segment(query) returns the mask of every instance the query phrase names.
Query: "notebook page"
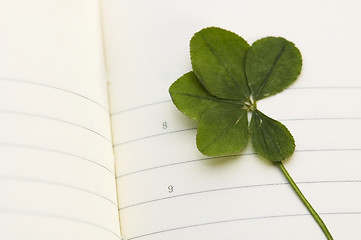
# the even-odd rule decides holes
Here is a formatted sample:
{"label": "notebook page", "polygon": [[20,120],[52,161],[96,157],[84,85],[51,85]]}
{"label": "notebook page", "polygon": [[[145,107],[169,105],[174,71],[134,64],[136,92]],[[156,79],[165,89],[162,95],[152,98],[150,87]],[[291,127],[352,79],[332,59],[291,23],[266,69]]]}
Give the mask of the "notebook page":
{"label": "notebook page", "polygon": [[361,232],[359,225],[361,218],[361,161],[361,111],[358,106],[361,99],[360,67],[361,51],[359,47],[361,35],[358,30],[360,3],[356,1],[305,1],[299,2],[282,0],[274,1],[183,1],[179,2],[161,1],[103,1],[106,54],[109,73],[112,121],[121,224],[122,234],[125,239],[229,239],[326,239],[319,228],[278,169],[255,155],[249,146],[240,157],[209,158],[200,154],[195,146],[196,123],[180,114],[169,100],[168,89],[172,82],[191,69],[189,55],[189,41],[194,33],[207,26],[219,26],[233,31],[244,37],[249,43],[266,36],[281,36],[296,43],[303,56],[303,70],[297,82],[284,92],[258,102],[258,108],[268,115],[284,123],[296,139],[296,151],[291,159],[284,163],[302,191],[324,220],[335,239],[359,239]]}
{"label": "notebook page", "polygon": [[98,1],[50,1],[40,0],[32,1],[10,0],[0,2],[0,176],[0,239],[88,239],[120,239],[116,191],[114,176],[114,165],[103,57],[99,9]]}

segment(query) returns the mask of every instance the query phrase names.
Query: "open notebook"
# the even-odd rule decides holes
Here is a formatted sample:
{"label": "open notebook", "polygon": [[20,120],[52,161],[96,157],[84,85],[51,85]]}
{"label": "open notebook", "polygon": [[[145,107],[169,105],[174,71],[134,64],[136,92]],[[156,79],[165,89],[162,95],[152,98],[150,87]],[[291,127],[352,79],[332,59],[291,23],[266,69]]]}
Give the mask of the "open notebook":
{"label": "open notebook", "polygon": [[281,36],[295,43],[303,55],[303,68],[300,78],[286,91],[257,103],[260,110],[285,124],[295,137],[297,147],[294,156],[284,164],[305,195],[322,217],[335,239],[361,240],[361,63],[360,0],[257,1],[253,0],[196,1],[94,0],[53,1],[45,0],[5,0],[0,3],[0,238],[16,240],[71,239],[98,240],[136,239],[140,240],[177,239],[243,239],[314,240],[325,239],[321,231],[277,168],[259,158],[248,148],[240,157],[210,159],[200,154],[195,146],[196,123],[180,114],[171,103],[168,88],[174,80],[191,69],[189,57],[189,40],[194,33],[205,27],[216,26],[228,29],[244,37],[249,43],[266,36]]}

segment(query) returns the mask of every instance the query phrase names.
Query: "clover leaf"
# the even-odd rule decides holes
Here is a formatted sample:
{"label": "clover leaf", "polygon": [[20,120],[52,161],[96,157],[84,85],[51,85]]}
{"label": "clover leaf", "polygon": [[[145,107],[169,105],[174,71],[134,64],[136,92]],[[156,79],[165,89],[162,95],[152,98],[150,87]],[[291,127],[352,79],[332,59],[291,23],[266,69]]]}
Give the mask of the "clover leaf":
{"label": "clover leaf", "polygon": [[232,101],[215,97],[206,91],[192,71],[184,75],[173,84],[170,89],[175,105],[186,115],[199,121],[197,140],[197,145],[200,151],[205,154],[211,156],[215,156],[233,154],[239,153],[240,150],[246,147],[248,141],[249,135],[247,116],[247,112],[242,102],[236,101]]}
{"label": "clover leaf", "polygon": [[[236,34],[219,28],[212,27],[201,30],[191,38],[190,47],[191,59],[193,71],[182,76],[169,89],[173,102],[181,112],[199,122],[197,137],[197,147],[204,155],[215,156],[227,155],[240,153],[247,145],[250,135],[255,152],[272,161],[281,161],[291,156],[294,151],[294,142],[293,138],[285,126],[261,113],[256,106],[256,101],[280,92],[296,80],[301,70],[302,61],[300,52],[292,43],[282,38],[268,37],[257,41],[251,46],[242,38]],[[248,124],[248,112],[252,112],[251,125]]]}
{"label": "clover leaf", "polygon": [[[281,37],[267,37],[254,42],[251,47],[243,38],[232,32],[219,28],[212,27],[203,29],[195,34],[190,41],[190,52],[193,71],[186,73],[173,83],[169,89],[172,100],[178,109],[187,116],[198,121],[198,127],[196,140],[199,151],[208,156],[218,156],[239,154],[246,147],[250,137],[255,153],[269,160],[278,166],[322,230],[329,240],[333,239],[326,226],[311,205],[303,195],[281,162],[293,154],[295,150],[295,144],[293,136],[283,124],[267,116],[257,109],[257,101],[279,93],[293,83],[298,77],[301,71],[302,63],[301,53],[294,44]],[[251,115],[250,122],[247,118]]]}

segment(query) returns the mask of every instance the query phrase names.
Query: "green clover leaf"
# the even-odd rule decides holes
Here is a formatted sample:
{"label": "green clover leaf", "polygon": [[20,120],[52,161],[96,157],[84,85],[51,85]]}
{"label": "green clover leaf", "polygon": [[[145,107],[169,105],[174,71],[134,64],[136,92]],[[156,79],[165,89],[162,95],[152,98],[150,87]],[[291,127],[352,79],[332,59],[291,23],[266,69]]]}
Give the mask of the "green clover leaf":
{"label": "green clover leaf", "polygon": [[246,63],[246,73],[249,86],[254,100],[259,100],[269,96],[271,96],[282,91],[297,79],[301,71],[302,64],[302,60],[300,52],[295,46],[294,44],[282,38],[268,37],[259,40],[253,43],[247,54]]}
{"label": "green clover leaf", "polygon": [[248,44],[244,39],[233,33],[219,28],[208,28],[202,30],[194,35],[190,42],[190,47],[191,59],[193,71],[201,83],[210,94],[219,98],[245,101],[249,99],[250,93],[246,79],[245,66],[246,55],[249,48]]}
{"label": "green clover leaf", "polygon": [[170,89],[175,104],[187,116],[199,121],[197,137],[197,145],[199,150],[203,153],[210,156],[215,156],[232,154],[236,154],[247,145],[249,134],[247,116],[247,112],[244,108],[243,102],[235,101],[230,101],[226,99],[218,98],[207,92],[193,72],[189,72],[184,75],[175,82]]}
{"label": "green clover leaf", "polygon": [[[296,80],[301,70],[302,61],[300,52],[292,43],[282,38],[268,37],[257,41],[251,46],[242,38],[236,34],[219,28],[212,27],[201,30],[191,38],[190,47],[191,59],[193,71],[182,76],[169,89],[173,102],[181,112],[199,122],[197,137],[197,147],[204,155],[215,156],[227,155],[240,153],[247,145],[250,135],[255,152],[272,161],[281,161],[291,156],[294,151],[294,141],[292,136],[284,125],[262,114],[256,107],[256,101],[280,92]],[[249,126],[247,112],[252,112],[252,117]]]}
{"label": "green clover leaf", "polygon": [[[187,116],[198,121],[198,127],[196,140],[199,151],[208,156],[219,156],[239,154],[247,145],[250,137],[255,153],[274,163],[279,167],[295,191],[329,240],[333,239],[325,224],[304,196],[281,162],[289,157],[295,152],[295,142],[293,136],[283,124],[267,116],[257,109],[257,101],[279,93],[293,83],[298,77],[301,71],[302,59],[300,52],[292,42],[280,37],[267,37],[254,42],[251,47],[241,36],[220,28],[212,27],[203,29],[195,34],[190,41],[190,50],[192,67],[193,71],[186,73],[172,84],[169,91],[173,102],[179,110]],[[251,115],[250,122],[247,118]]]}

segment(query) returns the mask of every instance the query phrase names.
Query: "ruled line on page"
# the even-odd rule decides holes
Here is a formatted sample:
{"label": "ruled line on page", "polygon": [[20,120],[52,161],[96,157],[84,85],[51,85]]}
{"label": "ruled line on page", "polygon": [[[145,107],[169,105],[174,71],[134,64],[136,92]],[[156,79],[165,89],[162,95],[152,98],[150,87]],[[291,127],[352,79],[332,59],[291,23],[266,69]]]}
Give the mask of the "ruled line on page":
{"label": "ruled line on page", "polygon": [[45,218],[61,220],[74,222],[77,223],[84,224],[89,226],[94,227],[99,229],[110,233],[117,237],[119,239],[123,239],[118,234],[110,229],[94,223],[80,219],[67,216],[60,215],[48,213],[32,211],[19,210],[15,209],[8,209],[0,208],[0,213],[6,214],[21,215],[25,215],[33,217],[41,217]]}
{"label": "ruled line on page", "polygon": [[157,137],[159,136],[172,134],[182,132],[193,130],[196,130],[196,128],[185,128],[187,129],[183,129],[172,131],[170,131],[162,133],[150,135],[143,137],[130,140],[119,143],[113,145],[114,147],[115,148],[119,146],[134,142],[151,138]]}
{"label": "ruled line on page", "polygon": [[286,89],[289,90],[299,90],[316,89],[322,89],[326,90],[339,89],[347,89],[352,90],[356,89],[357,90],[361,89],[361,86],[356,86],[357,85],[353,86],[308,86],[300,87],[302,86],[294,87],[290,87]]}
{"label": "ruled line on page", "polygon": [[36,146],[21,144],[12,143],[4,142],[0,142],[0,146],[4,146],[18,148],[24,148],[37,150],[41,151],[50,152],[54,153],[68,156],[73,157],[77,159],[82,160],[87,162],[98,166],[106,170],[113,175],[114,175],[114,172],[110,169],[103,165],[95,161],[88,158],[83,157],[75,154],[62,151],[54,149],[47,148]]}
{"label": "ruled line on page", "polygon": [[127,112],[140,109],[147,108],[152,106],[166,103],[170,103],[172,101],[170,100],[162,100],[160,101],[147,104],[141,105],[136,106],[122,110],[116,111],[111,113],[110,115],[111,117]]}
{"label": "ruled line on page", "polygon": [[[120,146],[125,145],[129,143],[140,141],[147,139],[161,136],[166,135],[182,132],[193,130],[195,130],[198,128],[187,128],[178,130],[172,131],[170,131],[162,133],[154,134],[138,138],[133,139],[113,144],[114,148],[116,148]],[[322,121],[329,120],[333,121],[342,120],[361,120],[361,118],[359,117],[347,117],[341,118],[343,117],[338,118],[336,117],[332,118],[324,117],[321,117],[317,118],[296,118],[280,119],[276,119],[281,122],[298,121]]]}
{"label": "ruled line on page", "polygon": [[[320,90],[333,90],[338,89],[342,90],[343,89],[356,90],[360,90],[361,88],[361,86],[307,86],[303,87],[290,87],[285,90],[313,90],[311,89]],[[122,110],[117,110],[113,112],[109,115],[114,116],[121,114],[131,111],[141,109],[147,108],[156,105],[167,103],[171,103],[173,101],[170,99],[166,100],[155,101],[151,103],[139,105],[128,108],[120,109]]]}
{"label": "ruled line on page", "polygon": [[[155,166],[148,168],[138,170],[122,174],[118,176],[116,176],[116,179],[120,179],[128,176],[140,173],[154,170],[162,168],[173,167],[171,166],[186,164],[210,160],[218,158],[226,158],[238,156],[252,155],[256,155],[257,154],[253,152],[251,153],[242,153],[238,155],[233,155],[217,157],[207,157],[203,158],[184,161],[173,163]],[[356,151],[361,151],[361,148],[354,148],[352,149],[307,149],[295,150],[296,154],[298,151],[299,153],[306,152],[336,152],[343,151],[341,152]]]}
{"label": "ruled line on page", "polygon": [[59,122],[74,126],[85,130],[93,133],[101,137],[107,141],[108,143],[112,144],[112,141],[105,136],[98,132],[94,130],[76,123],[64,120],[57,118],[47,116],[36,114],[31,113],[14,111],[4,110],[0,110],[0,114],[8,114],[26,116],[33,117],[50,120]]}
{"label": "ruled line on page", "polygon": [[[132,139],[117,143],[113,144],[114,148],[116,148],[120,146],[125,145],[129,143],[135,142],[143,140],[160,136],[172,134],[182,132],[193,130],[195,130],[198,128],[186,128],[184,129],[183,129],[156,134],[145,136],[138,138]],[[295,121],[317,121],[332,120],[330,121],[339,120],[361,120],[361,118],[359,117],[344,117],[336,118],[338,117],[333,118],[327,117],[320,117],[318,118],[299,118],[281,119],[277,119],[277,120],[282,122]]]}
{"label": "ruled line on page", "polygon": [[293,121],[310,121],[327,120],[361,120],[361,117],[329,117],[317,117],[313,118],[296,118],[280,119],[277,121],[286,121],[284,122]]}
{"label": "ruled line on page", "polygon": [[155,166],[148,168],[142,169],[135,171],[119,175],[120,176],[116,176],[116,179],[120,179],[130,175],[136,174],[149,171],[154,170],[161,168],[169,167],[179,165],[197,162],[210,160],[220,158],[228,158],[238,156],[251,155],[255,155],[255,153],[241,153],[243,154],[235,155],[231,155],[216,157],[207,157],[196,159],[178,162],[167,164]]}
{"label": "ruled line on page", "polygon": [[72,185],[58,182],[45,180],[41,179],[37,179],[25,177],[10,176],[0,175],[0,181],[3,180],[17,181],[24,182],[29,182],[48,185],[61,187],[75,190],[90,194],[98,197],[107,201],[111,203],[112,205],[117,206],[117,203],[116,203],[107,197],[93,191],[92,191],[82,188]]}
{"label": "ruled line on page", "polygon": [[[286,218],[293,217],[297,217],[310,216],[310,214],[308,213],[301,213],[299,214],[291,214],[275,215],[263,216],[251,217],[243,218],[229,219],[218,221],[201,223],[197,224],[189,225],[173,228],[165,229],[158,231],[151,232],[127,238],[126,240],[140,239],[146,237],[153,235],[156,235],[168,232],[181,230],[185,229],[194,228],[210,225],[213,225],[230,223],[242,221],[248,221],[264,219]],[[319,215],[361,215],[361,212],[322,212],[324,213],[319,213]]]}
{"label": "ruled line on page", "polygon": [[4,81],[18,83],[29,84],[37,86],[49,88],[61,91],[77,96],[86,100],[92,102],[102,108],[104,111],[109,112],[108,108],[105,106],[92,99],[81,94],[77,93],[73,91],[67,90],[67,89],[54,86],[42,83],[29,81],[23,80],[22,79],[8,78],[0,77],[0,81]]}
{"label": "ruled line on page", "polygon": [[[137,203],[130,204],[126,206],[118,208],[118,211],[120,211],[134,207],[138,206],[166,200],[183,197],[194,195],[198,195],[207,193],[216,192],[226,191],[238,189],[254,188],[269,187],[273,186],[290,185],[288,182],[282,182],[280,183],[261,184],[249,185],[236,186],[221,188],[211,189],[199,191],[185,193],[166,197],[149,200]],[[361,183],[361,180],[324,180],[322,181],[312,181],[296,182],[297,185],[308,184],[320,184],[341,183]]]}

